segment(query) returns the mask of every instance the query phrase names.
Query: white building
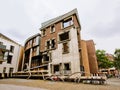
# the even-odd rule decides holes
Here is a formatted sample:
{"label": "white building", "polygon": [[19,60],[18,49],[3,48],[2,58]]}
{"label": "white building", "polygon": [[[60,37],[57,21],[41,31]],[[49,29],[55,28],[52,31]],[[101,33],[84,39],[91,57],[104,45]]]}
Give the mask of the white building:
{"label": "white building", "polygon": [[9,38],[4,35],[0,33],[0,43],[6,47],[6,51],[7,49],[8,51],[4,53],[4,60],[0,65],[0,77],[10,77],[11,73],[17,72],[18,71],[18,67],[20,60],[22,57],[21,58],[22,53],[22,49],[23,47],[19,44]]}

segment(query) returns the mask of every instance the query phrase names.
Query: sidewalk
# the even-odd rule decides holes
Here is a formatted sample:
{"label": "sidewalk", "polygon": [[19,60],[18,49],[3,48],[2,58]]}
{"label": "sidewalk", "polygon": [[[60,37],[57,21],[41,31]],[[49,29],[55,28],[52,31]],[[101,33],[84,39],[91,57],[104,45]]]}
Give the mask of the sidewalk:
{"label": "sidewalk", "polygon": [[6,84],[0,84],[0,90],[46,90],[48,89],[38,88],[25,86],[20,86],[12,85],[8,84],[10,85]]}

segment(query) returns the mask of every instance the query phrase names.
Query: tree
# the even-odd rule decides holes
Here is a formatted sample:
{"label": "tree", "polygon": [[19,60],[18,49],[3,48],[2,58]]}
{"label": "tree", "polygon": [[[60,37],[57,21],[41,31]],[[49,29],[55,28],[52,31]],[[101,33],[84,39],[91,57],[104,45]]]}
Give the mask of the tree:
{"label": "tree", "polygon": [[120,71],[120,49],[116,49],[114,53],[114,65],[118,71],[119,69]]}
{"label": "tree", "polygon": [[98,67],[101,68],[109,68],[113,67],[113,62],[110,61],[106,55],[106,54],[105,50],[96,50],[96,54],[98,63]]}

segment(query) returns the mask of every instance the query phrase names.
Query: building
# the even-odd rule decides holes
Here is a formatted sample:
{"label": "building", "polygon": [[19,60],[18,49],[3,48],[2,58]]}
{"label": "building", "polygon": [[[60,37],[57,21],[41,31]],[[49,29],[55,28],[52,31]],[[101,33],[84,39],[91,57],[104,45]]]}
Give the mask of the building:
{"label": "building", "polygon": [[86,41],[87,47],[88,57],[89,61],[90,73],[98,73],[98,66],[96,54],[95,45],[93,41],[94,40],[88,40]]}
{"label": "building", "polygon": [[[43,73],[47,75],[55,75],[53,74],[60,75],[68,75],[77,72],[86,72],[86,75],[90,75],[90,73],[96,73],[97,69],[96,57],[92,57],[95,56],[95,48],[93,42],[92,43],[88,41],[81,40],[81,27],[78,15],[77,9],[75,9],[65,14],[52,19],[42,23],[40,30],[41,34],[39,34],[39,33],[28,38],[25,43],[24,48],[24,52],[21,72],[15,73],[14,76],[20,77],[28,75],[28,78],[36,76],[40,77]],[[95,65],[93,72],[90,63],[93,62],[92,66],[94,63]],[[91,50],[92,48],[93,50],[93,51]]]}
{"label": "building", "polygon": [[42,54],[43,58],[42,59],[42,64],[45,65],[47,66],[45,67],[40,67],[40,69],[47,70],[48,70],[48,73],[51,74],[67,75],[75,72],[79,72],[83,70],[82,67],[84,67],[81,62],[81,47],[80,43],[81,39],[80,35],[81,27],[79,20],[77,9],[75,9],[63,15],[57,17],[53,19],[47,21],[43,23],[42,22],[42,27],[40,28],[41,34],[41,39],[40,50]]}
{"label": "building", "polygon": [[40,66],[42,61],[41,60],[42,56],[41,58],[39,46],[40,44],[40,37],[41,37],[39,33],[37,34],[36,34],[28,38],[25,43],[24,48],[24,52],[22,66],[22,70],[25,71],[31,70],[35,70]]}
{"label": "building", "polygon": [[22,57],[21,58],[22,54],[22,49],[23,47],[19,44],[12,40],[6,36],[0,33],[0,45],[2,48],[0,50],[3,52],[1,53],[0,53],[2,57],[1,57],[3,62],[1,63],[0,64],[0,78],[9,77],[11,76],[11,73],[14,73],[18,71],[18,63]]}

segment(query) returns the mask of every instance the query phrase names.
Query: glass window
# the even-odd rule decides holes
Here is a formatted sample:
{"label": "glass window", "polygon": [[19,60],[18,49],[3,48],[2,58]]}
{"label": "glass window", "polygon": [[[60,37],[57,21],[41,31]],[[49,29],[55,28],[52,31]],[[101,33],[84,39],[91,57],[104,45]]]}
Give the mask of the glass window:
{"label": "glass window", "polygon": [[64,21],[63,22],[63,28],[65,28],[71,25],[73,25],[73,23],[72,18],[70,18]]}

